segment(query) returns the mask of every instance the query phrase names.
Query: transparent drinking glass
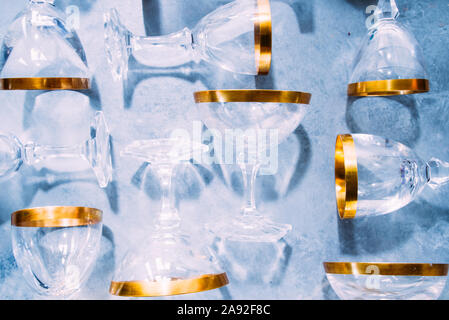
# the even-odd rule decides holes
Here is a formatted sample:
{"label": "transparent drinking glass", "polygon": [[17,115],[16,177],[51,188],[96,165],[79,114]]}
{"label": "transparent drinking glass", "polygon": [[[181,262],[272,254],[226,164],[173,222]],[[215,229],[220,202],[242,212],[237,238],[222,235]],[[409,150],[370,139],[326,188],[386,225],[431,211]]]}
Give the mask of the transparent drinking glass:
{"label": "transparent drinking glass", "polygon": [[84,142],[73,146],[50,146],[33,143],[22,144],[18,138],[11,134],[0,134],[0,179],[6,179],[19,170],[24,163],[31,166],[36,165],[44,161],[52,159],[82,159],[88,162],[92,168],[97,178],[100,187],[105,188],[112,179],[112,167],[110,137],[109,131],[104,116],[102,112],[97,112],[93,121],[90,127],[90,138]]}
{"label": "transparent drinking glass", "polygon": [[70,298],[76,294],[88,278],[93,268],[99,252],[102,232],[102,212],[98,209],[82,207],[42,207],[40,208],[26,209],[15,212],[11,215],[13,253],[17,263],[20,268],[27,283],[34,291],[43,296]]}
{"label": "transparent drinking glass", "polygon": [[416,39],[405,27],[396,20],[400,13],[394,0],[379,0],[377,8],[374,13],[375,21],[364,40],[354,63],[354,67],[348,89],[348,96],[383,96],[421,93],[429,91],[429,83],[427,73],[425,69],[423,53]]}
{"label": "transparent drinking glass", "polygon": [[0,90],[79,90],[90,89],[90,75],[84,50],[75,31],[66,24],[64,14],[55,8],[52,0],[29,0],[28,6],[14,19],[5,36],[0,51]]}
{"label": "transparent drinking glass", "polygon": [[202,153],[208,150],[207,146],[189,141],[176,139],[137,140],[122,151],[122,155],[136,158],[148,162],[159,175],[162,194],[162,205],[154,224],[148,231],[148,235],[139,242],[139,247],[133,248],[127,253],[117,269],[110,286],[110,293],[117,296],[138,297],[148,297],[167,296],[192,293],[215,289],[228,284],[227,275],[221,269],[211,250],[196,237],[196,241],[191,240],[192,236],[181,228],[181,219],[175,205],[174,192],[171,183],[174,167],[182,161],[188,161],[196,153]]}
{"label": "transparent drinking glass", "polygon": [[179,66],[193,61],[197,63],[203,60],[229,71],[240,74],[259,75],[268,73],[271,65],[271,13],[269,0],[251,0],[243,1],[237,0],[222,6],[203,18],[193,30],[186,28],[178,32],[164,36],[144,37],[132,34],[121,22],[117,10],[111,9],[105,16],[105,35],[106,55],[111,66],[113,75],[116,80],[127,79],[128,61],[132,55],[138,62],[150,67],[161,68]]}
{"label": "transparent drinking glass", "polygon": [[[290,91],[266,90],[257,89],[253,90],[221,90],[201,91],[194,94],[203,121],[214,136],[214,149],[218,156],[231,147],[236,156],[235,160],[242,170],[245,193],[245,202],[239,214],[230,221],[228,220],[209,226],[214,233],[221,238],[238,241],[274,242],[284,237],[291,229],[290,225],[275,223],[269,218],[260,213],[256,206],[255,195],[255,183],[257,175],[263,161],[263,155],[275,148],[296,129],[306,114],[311,97],[309,93]],[[220,143],[224,140],[234,145],[228,145],[223,148]],[[268,175],[276,172],[267,172]],[[225,154],[225,158],[230,156]]]}
{"label": "transparent drinking glass", "polygon": [[441,295],[447,280],[448,264],[402,263],[385,263],[369,262],[365,263],[357,262],[324,262],[323,265],[328,279],[333,289],[342,300],[435,300]]}
{"label": "transparent drinking glass", "polygon": [[337,204],[341,219],[348,219],[356,217],[380,215],[395,211],[403,207],[413,200],[423,189],[427,185],[434,189],[449,182],[449,163],[433,158],[426,162],[420,159],[411,149],[400,143],[377,136],[365,134],[346,134],[337,136],[335,156],[335,176]]}

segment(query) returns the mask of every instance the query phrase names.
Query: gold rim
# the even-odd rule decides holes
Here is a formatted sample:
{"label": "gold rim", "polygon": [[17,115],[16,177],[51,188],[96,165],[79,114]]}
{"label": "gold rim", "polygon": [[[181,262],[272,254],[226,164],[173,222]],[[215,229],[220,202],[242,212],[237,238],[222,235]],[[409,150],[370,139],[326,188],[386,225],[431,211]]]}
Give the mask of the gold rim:
{"label": "gold rim", "polygon": [[310,93],[295,91],[265,90],[266,89],[255,89],[251,90],[213,90],[194,92],[195,103],[227,102],[253,102],[276,103],[286,103],[305,104],[309,104],[312,96]]}
{"label": "gold rim", "polygon": [[270,0],[257,0],[257,10],[258,10],[255,23],[255,53],[257,69],[257,73],[260,75],[266,75],[269,73],[271,65],[272,49],[272,30],[271,15]]}
{"label": "gold rim", "polygon": [[354,83],[348,85],[348,96],[381,96],[402,95],[422,93],[428,92],[430,88],[429,84],[429,80],[425,79],[395,79],[391,80],[382,80],[370,81]]}
{"label": "gold rim", "polygon": [[358,180],[357,157],[353,137],[348,134],[346,135],[337,135],[335,154],[335,180],[337,204],[339,214],[341,219],[351,219],[356,216],[358,193]]}
{"label": "gold rim", "polygon": [[333,274],[343,274],[366,275],[376,275],[399,276],[447,276],[448,272],[448,264],[436,264],[414,263],[372,263],[350,262],[324,262],[323,265],[326,273]]}
{"label": "gold rim", "polygon": [[85,90],[90,88],[90,80],[87,78],[72,78],[50,77],[36,77],[32,78],[4,78],[0,79],[0,90]]}
{"label": "gold rim", "polygon": [[177,295],[200,292],[220,288],[230,283],[225,272],[220,274],[215,274],[203,275],[199,277],[190,279],[178,279],[176,278],[165,281],[128,281],[118,282],[112,281],[109,290],[110,294],[118,296],[139,297],[149,297]]}
{"label": "gold rim", "polygon": [[25,209],[17,211],[11,214],[11,225],[18,227],[71,227],[97,224],[102,221],[102,211],[98,209],[85,207],[54,206],[52,207],[44,207]]}

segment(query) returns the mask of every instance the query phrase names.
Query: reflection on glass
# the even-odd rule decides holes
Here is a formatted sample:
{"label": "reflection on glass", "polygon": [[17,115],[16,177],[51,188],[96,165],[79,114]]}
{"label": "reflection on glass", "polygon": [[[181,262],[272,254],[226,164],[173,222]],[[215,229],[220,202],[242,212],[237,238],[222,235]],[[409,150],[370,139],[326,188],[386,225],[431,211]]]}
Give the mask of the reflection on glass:
{"label": "reflection on glass", "polygon": [[76,32],[68,27],[64,19],[64,14],[55,8],[52,0],[29,0],[28,6],[18,15],[10,26],[4,38],[0,51],[0,89],[7,90],[81,90],[89,88],[90,76],[84,51]]}
{"label": "reflection on glass", "polygon": [[110,10],[105,16],[105,30],[106,52],[115,80],[121,80],[127,77],[128,61],[131,55],[138,61],[146,66],[159,68],[179,66],[192,61],[198,62],[204,60],[231,72],[250,75],[265,74],[269,72],[271,60],[271,16],[269,0],[249,0],[245,1],[234,1],[219,8],[203,18],[193,30],[185,29],[167,36],[143,37],[134,35],[120,22],[119,15],[115,9]]}
{"label": "reflection on glass", "polygon": [[[214,148],[218,151],[221,146],[215,141],[220,141],[232,132],[234,136],[231,141],[237,157],[236,161],[242,170],[245,192],[245,202],[238,216],[234,217],[231,221],[227,220],[210,226],[213,232],[220,237],[231,240],[240,241],[270,242],[279,240],[287,234],[291,229],[290,225],[276,223],[259,212],[256,207],[255,194],[255,181],[261,165],[262,156],[275,147],[289,136],[298,126],[307,112],[307,106],[312,96],[307,93],[289,91],[261,90],[218,90],[195,92],[195,99],[204,123],[214,134]],[[272,161],[277,161],[276,157]],[[238,147],[239,143],[242,148]]]}
{"label": "reflection on glass", "polygon": [[90,275],[99,252],[102,229],[102,212],[97,209],[81,207],[43,207],[17,211],[11,215],[13,253],[18,265],[22,271],[25,279],[29,286],[40,295],[54,297],[71,298],[82,286]]}
{"label": "reflection on glass", "polygon": [[424,60],[421,48],[412,34],[396,20],[399,15],[399,11],[394,0],[380,0],[374,14],[375,20],[363,42],[354,64],[354,68],[347,93],[351,96],[382,96],[421,93],[429,91],[429,83],[424,64]]}
{"label": "reflection on glass", "polygon": [[90,128],[90,139],[78,145],[57,147],[53,146],[46,146],[33,143],[22,144],[16,136],[5,134],[0,134],[0,179],[10,177],[14,172],[18,171],[23,163],[33,166],[43,161],[51,159],[75,159],[80,158],[89,162],[97,178],[100,187],[105,188],[112,179],[112,163],[111,158],[110,135],[104,116],[102,112],[97,112],[93,122]]}
{"label": "reflection on glass", "polygon": [[427,184],[434,189],[449,182],[449,163],[433,158],[427,162],[420,159],[411,149],[400,143],[384,138],[372,135],[362,134],[338,135],[336,144],[335,159],[335,174],[337,203],[340,217],[345,219],[370,215],[380,215],[395,211],[403,207],[413,200]]}
{"label": "reflection on glass", "polygon": [[162,198],[162,204],[154,225],[149,231],[147,236],[139,242],[140,246],[131,250],[127,253],[116,271],[110,286],[110,293],[119,296],[144,297],[167,296],[199,292],[218,288],[228,284],[227,276],[220,268],[210,249],[201,243],[191,241],[189,235],[181,230],[181,219],[175,205],[174,192],[171,184],[173,168],[182,161],[187,161],[192,158],[195,153],[202,153],[208,150],[207,146],[180,139],[161,139],[137,141],[128,146],[121,154],[125,156],[129,156],[149,162],[153,169],[157,172],[160,179]]}
{"label": "reflection on glass", "polygon": [[364,263],[342,262],[324,262],[324,266],[327,278],[334,290],[341,299],[346,300],[435,300],[440,296],[445,286],[447,280],[448,264],[396,263]]}

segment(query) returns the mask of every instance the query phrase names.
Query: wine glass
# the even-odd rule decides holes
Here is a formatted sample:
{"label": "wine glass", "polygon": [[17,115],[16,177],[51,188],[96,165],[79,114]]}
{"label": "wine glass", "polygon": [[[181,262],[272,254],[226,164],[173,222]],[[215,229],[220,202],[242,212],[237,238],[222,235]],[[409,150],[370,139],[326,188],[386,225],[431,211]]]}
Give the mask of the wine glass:
{"label": "wine glass", "polygon": [[16,211],[11,216],[13,254],[19,267],[22,271],[24,278],[29,286],[40,295],[55,297],[69,298],[76,294],[88,278],[92,271],[99,252],[102,232],[102,211],[93,208],[81,207],[42,207]]}
{"label": "wine glass", "polygon": [[337,203],[339,214],[342,219],[350,219],[356,217],[380,215],[395,211],[403,207],[413,200],[423,189],[427,185],[434,189],[449,182],[449,163],[433,158],[426,162],[420,159],[413,150],[400,143],[377,136],[365,134],[346,134],[337,136],[335,156],[335,178]]}
{"label": "wine glass", "polygon": [[29,0],[28,6],[18,15],[10,26],[4,38],[0,53],[0,90],[82,90],[90,88],[90,74],[87,64],[85,52],[75,31],[70,29],[64,19],[64,14],[55,8],[52,0]]}
{"label": "wine glass", "polygon": [[355,60],[353,71],[348,89],[348,96],[385,96],[421,93],[429,91],[429,82],[424,63],[422,51],[414,36],[402,25],[396,20],[400,13],[394,0],[379,0],[378,5],[374,13],[375,23],[370,27],[367,35]]}
{"label": "wine glass", "polygon": [[332,287],[339,297],[344,300],[435,300],[440,296],[445,286],[447,280],[448,264],[404,263],[385,263],[369,262],[365,263],[359,262],[324,262],[323,265],[328,279]]}
{"label": "wine glass", "polygon": [[[238,216],[210,227],[215,234],[222,238],[237,241],[274,242],[284,237],[291,229],[291,225],[275,223],[260,213],[256,207],[255,194],[255,183],[258,171],[262,164],[262,155],[275,148],[295,130],[302,120],[308,109],[306,105],[310,102],[311,94],[302,92],[255,89],[251,90],[215,90],[194,92],[194,96],[204,123],[214,135],[214,146],[216,152],[220,148],[219,144],[223,137],[231,133],[236,139],[232,138],[237,157],[236,162],[242,170],[245,193],[245,202]],[[266,172],[271,174],[275,172]]]}
{"label": "wine glass", "polygon": [[220,268],[211,250],[201,244],[201,239],[191,240],[190,235],[181,229],[181,219],[175,205],[174,193],[171,183],[174,167],[181,162],[189,160],[196,153],[201,153],[208,150],[207,146],[197,143],[181,139],[175,138],[171,139],[161,139],[136,141],[123,150],[122,155],[136,158],[149,162],[159,176],[162,193],[162,205],[154,224],[146,237],[140,241],[140,245],[127,253],[116,271],[110,286],[110,293],[117,296],[140,297],[150,297],[175,295],[192,293],[215,289],[228,284],[227,275]]}
{"label": "wine glass", "polygon": [[84,142],[73,146],[50,146],[33,143],[22,144],[18,138],[11,134],[0,134],[0,178],[6,179],[19,170],[23,163],[33,166],[43,161],[51,159],[76,159],[80,158],[88,162],[91,166],[99,183],[100,187],[105,188],[112,179],[112,167],[110,137],[109,131],[102,111],[96,113],[90,128],[90,138]]}
{"label": "wine glass", "polygon": [[145,37],[133,35],[121,22],[117,10],[111,9],[105,16],[105,31],[106,55],[111,66],[113,75],[116,80],[126,79],[128,68],[128,60],[132,56],[139,62],[149,67],[164,68],[179,66],[193,61],[197,63],[204,60],[231,72],[242,74],[257,75],[268,74],[271,63],[271,13],[269,0],[251,0],[243,1],[237,0],[220,7],[203,18],[193,30],[186,28],[178,32],[163,36]]}

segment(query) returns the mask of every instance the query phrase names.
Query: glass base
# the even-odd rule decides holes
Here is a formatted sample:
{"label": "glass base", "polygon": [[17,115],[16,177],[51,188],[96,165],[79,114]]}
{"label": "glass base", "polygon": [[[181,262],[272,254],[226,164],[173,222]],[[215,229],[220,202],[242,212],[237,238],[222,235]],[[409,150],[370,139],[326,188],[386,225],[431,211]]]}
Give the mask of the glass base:
{"label": "glass base", "polygon": [[130,48],[129,39],[131,35],[129,31],[121,24],[118,13],[116,9],[112,9],[104,15],[105,41],[105,50],[108,61],[111,65],[113,77],[117,81],[123,80],[127,78],[128,67],[128,63],[131,51]]}
{"label": "glass base", "polygon": [[97,112],[94,121],[91,126],[91,138],[88,142],[87,157],[94,171],[101,188],[105,188],[112,179],[112,161],[111,154],[110,135],[104,116],[102,112]]}
{"label": "glass base", "polygon": [[292,226],[288,224],[282,224],[276,223],[267,218],[260,215],[242,215],[234,219],[230,222],[224,221],[217,225],[206,225],[206,228],[212,232],[218,237],[224,240],[248,242],[276,242],[284,237],[292,230]]}

